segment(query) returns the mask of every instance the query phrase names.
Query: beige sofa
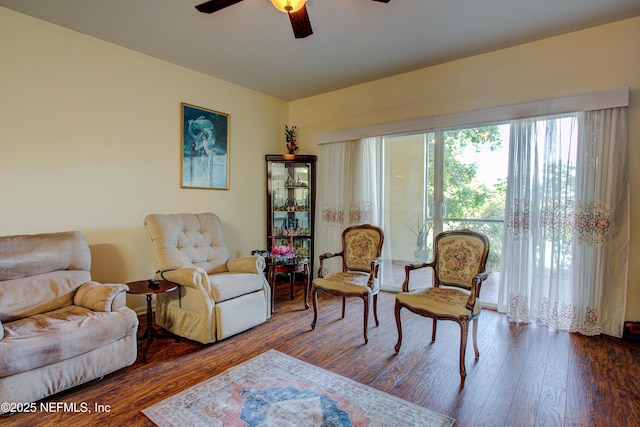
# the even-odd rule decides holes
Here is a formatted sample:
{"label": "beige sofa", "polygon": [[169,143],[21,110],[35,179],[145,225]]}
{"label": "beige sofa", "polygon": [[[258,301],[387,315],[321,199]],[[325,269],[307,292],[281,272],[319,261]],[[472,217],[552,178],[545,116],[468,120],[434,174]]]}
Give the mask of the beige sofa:
{"label": "beige sofa", "polygon": [[144,219],[145,229],[151,242],[154,262],[157,271],[156,278],[168,280],[182,285],[177,292],[156,295],[156,320],[157,324],[177,335],[203,343],[209,343],[229,337],[265,322],[270,315],[270,288],[264,275],[265,261],[261,256],[248,256],[231,260],[225,241],[220,219],[213,213],[190,214],[150,214]]}
{"label": "beige sofa", "polygon": [[47,234],[10,236],[0,237],[0,402],[28,403],[33,402],[69,388],[100,377],[134,363],[137,356],[137,343],[136,336],[138,321],[135,312],[125,306],[126,284],[102,285],[90,279],[91,254],[85,236],[78,231]]}

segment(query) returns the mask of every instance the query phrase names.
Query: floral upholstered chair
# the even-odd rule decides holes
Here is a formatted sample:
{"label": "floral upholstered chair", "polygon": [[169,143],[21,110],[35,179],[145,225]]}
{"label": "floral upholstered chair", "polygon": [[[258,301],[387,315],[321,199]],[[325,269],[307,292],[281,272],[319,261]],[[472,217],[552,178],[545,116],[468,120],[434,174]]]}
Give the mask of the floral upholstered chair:
{"label": "floral upholstered chair", "polygon": [[[473,320],[473,342],[476,358],[479,357],[477,342],[477,329],[481,306],[479,299],[482,281],[486,276],[485,267],[489,251],[489,241],[485,235],[469,230],[456,230],[439,233],[434,239],[434,258],[432,262],[405,266],[405,277],[402,293],[396,294],[395,315],[398,332],[398,340],[394,350],[398,353],[402,342],[402,332],[400,312],[403,307],[412,312],[433,319],[432,330],[432,343],[436,338],[437,320],[452,320],[460,325],[461,330],[459,367],[462,388],[466,377],[465,356],[469,322]],[[409,292],[410,271],[430,266],[434,273],[434,286],[419,289]]]}
{"label": "floral upholstered chair", "polygon": [[[379,283],[377,279],[380,257],[384,238],[384,234],[381,228],[366,224],[347,227],[342,234],[342,250],[337,253],[326,253],[319,256],[320,263],[317,278],[313,280],[311,293],[314,311],[314,319],[311,326],[315,329],[318,311],[317,302],[317,296],[318,290],[342,297],[342,319],[345,315],[345,303],[346,297],[358,297],[364,300],[364,335],[365,345],[368,341],[367,331],[370,300],[373,296],[373,310],[376,326],[380,325],[377,316],[377,299],[379,288]],[[323,260],[334,257],[342,257],[342,271],[323,276]]]}

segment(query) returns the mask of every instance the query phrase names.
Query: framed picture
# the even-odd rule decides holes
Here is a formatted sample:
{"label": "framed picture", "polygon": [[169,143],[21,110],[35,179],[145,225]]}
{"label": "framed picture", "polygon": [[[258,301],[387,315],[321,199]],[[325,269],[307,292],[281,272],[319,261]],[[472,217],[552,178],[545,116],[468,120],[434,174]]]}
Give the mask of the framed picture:
{"label": "framed picture", "polygon": [[227,114],[187,104],[182,102],[181,106],[182,114],[182,140],[181,187],[186,188],[219,189],[229,189],[229,140],[230,118]]}

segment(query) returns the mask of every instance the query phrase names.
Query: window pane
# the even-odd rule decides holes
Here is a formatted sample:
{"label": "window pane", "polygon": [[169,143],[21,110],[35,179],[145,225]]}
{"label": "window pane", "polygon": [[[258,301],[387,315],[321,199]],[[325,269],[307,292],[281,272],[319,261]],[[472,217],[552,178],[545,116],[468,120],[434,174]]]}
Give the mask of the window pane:
{"label": "window pane", "polygon": [[401,261],[414,262],[416,258],[416,250],[426,251],[432,240],[431,234],[432,224],[429,214],[429,208],[433,195],[433,187],[431,183],[433,175],[432,166],[433,134],[419,134],[385,138],[385,190],[384,195],[385,217],[387,221],[385,243],[389,245],[392,259]]}
{"label": "window pane", "polygon": [[507,176],[508,172],[508,145],[509,125],[497,126],[493,125],[444,132],[444,156],[443,197],[444,207],[443,230],[467,228],[487,234],[491,244],[489,268],[499,270],[500,264]]}

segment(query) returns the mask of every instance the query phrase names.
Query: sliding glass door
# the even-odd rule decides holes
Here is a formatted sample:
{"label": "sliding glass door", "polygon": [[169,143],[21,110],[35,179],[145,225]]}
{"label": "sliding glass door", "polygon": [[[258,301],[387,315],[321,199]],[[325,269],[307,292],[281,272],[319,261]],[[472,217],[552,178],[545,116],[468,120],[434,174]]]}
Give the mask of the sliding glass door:
{"label": "sliding glass door", "polygon": [[[386,237],[386,248],[385,258],[400,266],[410,262],[431,260],[433,236],[443,230],[468,228],[480,231],[488,235],[492,245],[491,268],[499,271],[508,163],[508,125],[495,125],[462,129],[385,137],[382,146],[384,162],[383,189],[384,222]],[[397,269],[382,285],[389,289],[398,288],[402,282],[404,272]]]}

